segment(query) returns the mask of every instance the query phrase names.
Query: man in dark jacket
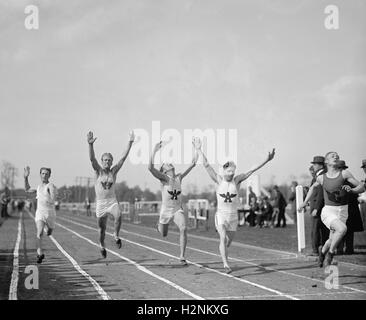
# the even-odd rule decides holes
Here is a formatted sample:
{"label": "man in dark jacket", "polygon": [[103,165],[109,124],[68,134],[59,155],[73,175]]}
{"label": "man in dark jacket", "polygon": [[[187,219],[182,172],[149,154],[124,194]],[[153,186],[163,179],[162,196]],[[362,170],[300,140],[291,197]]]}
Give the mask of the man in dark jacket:
{"label": "man in dark jacket", "polygon": [[[345,247],[345,254],[354,254],[354,232],[360,232],[364,231],[363,224],[360,211],[358,204],[358,194],[348,194],[348,218],[346,223],[347,227],[347,232],[345,236],[338,246],[337,250],[337,254],[341,255],[344,251],[344,245]],[[345,170],[349,167],[346,164],[344,160],[339,160],[337,165],[339,169]]]}
{"label": "man in dark jacket", "polygon": [[286,227],[286,222],[285,211],[287,204],[287,203],[283,195],[280,191],[278,186],[277,185],[273,187],[274,195],[274,204],[273,206],[276,211],[278,211],[278,217],[276,227],[275,225],[276,228],[281,226],[281,221],[283,221],[282,227]]}
{"label": "man in dark jacket", "polygon": [[[325,244],[329,236],[329,231],[323,223],[320,217],[322,209],[324,206],[324,202],[323,189],[321,184],[314,189],[314,192],[309,202],[310,204],[310,214],[312,218],[311,238],[312,240],[312,256],[318,256],[319,252],[319,247]],[[318,176],[324,173],[325,169],[324,164],[324,160],[325,160],[323,156],[315,156],[311,162],[314,170],[314,175],[312,180],[311,185],[315,182]]]}
{"label": "man in dark jacket", "polygon": [[1,217],[5,219],[9,217],[8,211],[7,208],[10,201],[10,191],[8,187],[5,187],[3,192],[0,195],[0,205]]}

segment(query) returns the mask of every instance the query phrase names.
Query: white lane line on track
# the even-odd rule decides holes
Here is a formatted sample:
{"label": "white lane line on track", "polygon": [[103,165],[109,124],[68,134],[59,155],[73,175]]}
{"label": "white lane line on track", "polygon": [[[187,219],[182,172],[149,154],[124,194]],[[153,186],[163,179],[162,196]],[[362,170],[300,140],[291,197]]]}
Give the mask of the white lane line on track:
{"label": "white lane line on track", "polygon": [[9,300],[17,300],[17,291],[19,276],[19,249],[21,238],[22,226],[21,226],[23,214],[23,212],[20,212],[20,214],[18,222],[18,231],[16,243],[14,248],[13,257],[14,255],[13,262],[13,269],[12,273],[10,286],[9,291]]}
{"label": "white lane line on track", "polygon": [[[103,300],[111,300],[111,298],[98,283],[98,282],[93,279],[87,272],[82,269],[79,265],[63,248],[53,236],[52,235],[49,237],[52,241],[65,257],[69,260],[76,270],[88,280],[93,286],[95,290],[96,290]],[[33,220],[35,218],[34,217],[28,210],[28,213]]]}
{"label": "white lane line on track", "polygon": [[[279,270],[269,267],[265,267],[253,262],[249,262],[248,260],[245,260],[237,258],[233,258],[229,257],[229,260],[245,263],[251,265],[275,272],[281,273],[287,275],[304,279],[311,281],[315,281],[324,284],[324,280],[313,278],[312,278],[294,273],[281,270]],[[127,234],[131,234],[140,237],[149,239],[168,244],[175,246],[179,246],[179,244],[164,240],[148,236],[133,232],[128,231],[124,229],[121,230]],[[187,245],[187,249],[188,248],[195,251],[200,252],[213,256],[222,257],[218,254],[195,248],[189,247]],[[366,293],[366,291],[343,285],[339,285],[342,287],[346,289],[361,293]],[[61,218],[62,219],[66,221],[70,221],[69,219]],[[83,219],[81,218],[81,220],[85,220]],[[78,221],[80,221],[79,218]]]}
{"label": "white lane line on track", "polygon": [[[135,266],[137,269],[165,283],[182,292],[187,295],[197,300],[205,300],[205,299],[187,290],[171,281],[160,276],[152,272],[134,261],[129,259],[130,258],[125,257],[114,251],[109,249],[106,249],[107,251],[124,260]],[[99,248],[98,244],[83,236],[71,229],[58,223],[57,224],[57,225],[74,234],[80,238]],[[112,234],[108,233],[108,234],[113,236]]]}
{"label": "white lane line on track", "polygon": [[63,248],[52,235],[50,238],[56,246],[65,256],[71,262],[75,269],[87,279],[93,286],[100,296],[101,296],[103,300],[111,300],[111,298],[98,283],[98,282],[93,279],[90,275],[81,268],[78,264]]}
{"label": "white lane line on track", "polygon": [[[221,275],[247,284],[261,289],[267,291],[277,294],[279,296],[285,297],[292,300],[299,300],[299,299],[291,295],[286,294],[279,291],[244,279],[233,276],[234,275],[224,273],[215,269],[210,268],[198,263],[191,261],[187,260],[187,262],[200,268],[203,268],[210,271]],[[179,257],[172,255],[154,248],[136,242],[120,237],[124,241],[144,248],[172,258],[179,260]],[[98,231],[98,229],[88,226],[87,225],[70,220],[63,219],[73,224],[81,226],[87,229],[92,229],[90,230]],[[113,237],[113,233],[106,232],[109,236]]]}
{"label": "white lane line on track", "polygon": [[[278,295],[253,295],[251,296],[231,296],[211,297],[207,297],[208,300],[215,300],[234,299],[254,299],[263,298],[278,297]],[[293,296],[300,297],[322,296],[326,295],[331,296],[331,295],[348,294],[359,294],[358,292],[346,291],[342,292],[333,292],[327,293],[329,292],[317,293],[311,293],[297,294],[293,294]]]}

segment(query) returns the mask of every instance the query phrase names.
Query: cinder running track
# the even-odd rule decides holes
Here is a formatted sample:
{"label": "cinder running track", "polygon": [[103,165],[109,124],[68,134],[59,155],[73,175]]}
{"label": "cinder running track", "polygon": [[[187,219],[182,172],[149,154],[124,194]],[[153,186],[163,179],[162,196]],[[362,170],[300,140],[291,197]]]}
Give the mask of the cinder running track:
{"label": "cinder running track", "polygon": [[[231,264],[234,273],[225,275],[218,251],[218,239],[190,236],[188,240],[187,257],[189,265],[185,267],[179,264],[178,234],[171,231],[165,240],[152,228],[124,223],[121,234],[123,245],[121,249],[117,249],[112,238],[112,221],[108,222],[106,243],[108,250],[107,260],[101,258],[97,242],[98,238],[95,218],[63,212],[58,213],[57,226],[53,236],[44,240],[46,258],[40,266],[35,263],[35,226],[31,212],[13,213],[13,217],[6,220],[0,230],[0,300],[15,299],[23,300],[38,299],[179,299],[267,299],[275,300],[332,299],[366,299],[366,266],[340,263],[337,265],[339,273],[339,288],[326,289],[325,280],[329,276],[324,269],[317,268],[316,262],[292,253],[273,250],[236,243],[230,248]],[[27,277],[31,276],[28,266],[38,266],[39,276],[39,289],[27,289],[25,285]]]}

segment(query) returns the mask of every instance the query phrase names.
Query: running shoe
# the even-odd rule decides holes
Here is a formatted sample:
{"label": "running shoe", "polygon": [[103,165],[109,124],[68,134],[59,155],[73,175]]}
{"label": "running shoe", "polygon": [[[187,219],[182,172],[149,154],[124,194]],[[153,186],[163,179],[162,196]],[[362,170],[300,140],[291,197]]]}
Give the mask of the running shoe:
{"label": "running shoe", "polygon": [[116,241],[116,245],[118,249],[120,249],[122,245],[122,242],[120,238],[119,237]]}
{"label": "running shoe", "polygon": [[332,265],[332,264],[334,253],[331,253],[329,250],[325,256],[325,266],[329,266]]}
{"label": "running shoe", "polygon": [[325,254],[323,254],[322,249],[322,247],[319,248],[318,261],[318,265],[321,269],[323,267],[325,258]]}
{"label": "running shoe", "polygon": [[226,274],[230,274],[232,271],[232,269],[228,266],[226,267],[224,267],[225,272]]}
{"label": "running shoe", "polygon": [[100,251],[103,258],[106,258],[107,256],[107,252],[105,248],[102,248]]}
{"label": "running shoe", "polygon": [[38,264],[42,263],[42,262],[45,257],[45,255],[43,254],[41,255],[37,255],[37,262]]}
{"label": "running shoe", "polygon": [[181,259],[180,260],[180,264],[183,266],[187,266],[188,265],[187,261],[183,258]]}

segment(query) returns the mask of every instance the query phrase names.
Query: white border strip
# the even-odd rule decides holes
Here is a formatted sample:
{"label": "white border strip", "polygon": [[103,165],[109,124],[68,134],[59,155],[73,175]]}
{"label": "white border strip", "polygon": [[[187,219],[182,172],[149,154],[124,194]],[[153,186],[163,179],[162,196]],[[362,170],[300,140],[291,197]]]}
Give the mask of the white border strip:
{"label": "white border strip", "polygon": [[22,227],[21,223],[22,223],[23,212],[21,210],[18,222],[18,233],[13,255],[14,255],[13,262],[13,269],[11,278],[11,282],[9,292],[9,300],[17,300],[17,291],[19,276],[19,249],[21,238]]}

